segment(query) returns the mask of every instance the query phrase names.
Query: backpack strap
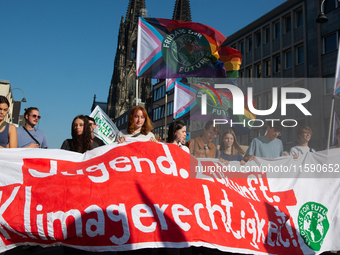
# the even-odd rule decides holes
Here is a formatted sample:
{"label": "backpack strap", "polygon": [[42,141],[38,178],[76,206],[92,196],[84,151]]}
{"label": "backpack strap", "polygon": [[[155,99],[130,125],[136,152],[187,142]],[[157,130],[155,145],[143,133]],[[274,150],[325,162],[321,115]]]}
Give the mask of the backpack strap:
{"label": "backpack strap", "polygon": [[39,146],[40,148],[40,143],[33,137],[31,133],[29,133],[29,132],[24,126],[23,128],[28,134]]}
{"label": "backpack strap", "polygon": [[141,136],[141,132],[139,132],[131,136],[132,137],[134,138],[139,136],[140,134]]}

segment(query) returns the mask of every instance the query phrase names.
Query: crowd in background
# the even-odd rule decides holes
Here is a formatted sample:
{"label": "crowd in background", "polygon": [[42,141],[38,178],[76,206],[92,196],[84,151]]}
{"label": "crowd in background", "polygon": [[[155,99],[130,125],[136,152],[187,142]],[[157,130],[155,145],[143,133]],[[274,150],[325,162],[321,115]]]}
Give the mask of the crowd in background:
{"label": "crowd in background", "polygon": [[[240,146],[232,129],[228,129],[221,134],[221,142],[218,147],[212,142],[220,133],[218,126],[214,126],[212,121],[208,121],[203,130],[203,134],[186,142],[187,130],[186,124],[178,120],[172,122],[169,127],[167,142],[179,146],[185,153],[189,153],[196,158],[217,158],[226,165],[231,161],[238,161],[242,165],[256,157],[271,158],[276,158],[284,155],[283,145],[281,141],[278,137],[283,128],[278,120],[272,126],[268,125],[265,135],[253,139],[246,151]],[[46,134],[42,131],[36,128],[36,126],[41,117],[38,108],[34,107],[27,108],[24,113],[25,125],[17,128],[12,124],[8,123],[4,120],[8,113],[9,103],[6,97],[0,95],[0,148],[48,148]],[[65,140],[62,144],[61,149],[82,153],[106,144],[94,135],[96,124],[95,120],[90,116],[78,115],[73,120],[71,126],[71,134],[72,138]],[[140,106],[135,106],[130,110],[128,118],[128,128],[117,133],[117,143],[123,143],[130,138],[142,138],[152,142],[159,142],[152,132],[153,128],[152,123],[145,109]],[[316,151],[308,146],[308,144],[312,136],[312,130],[307,126],[298,127],[297,134],[299,141],[298,145],[291,148],[289,154],[296,158],[303,154]],[[78,250],[72,248],[62,247],[64,254],[80,254]],[[179,249],[166,249],[167,254],[179,254]],[[197,246],[197,254],[201,253],[207,250]],[[340,141],[340,127],[336,131],[336,138]],[[340,148],[339,142],[330,148]],[[190,254],[196,254],[193,250],[189,249]],[[30,246],[23,246],[23,249],[30,249]]]}
{"label": "crowd in background", "polygon": [[[203,134],[185,143],[187,134],[187,129],[186,124],[177,120],[170,123],[167,142],[176,144],[186,152],[197,158],[218,158],[227,165],[230,161],[239,161],[242,165],[256,157],[271,158],[276,158],[284,155],[283,144],[278,138],[283,128],[278,120],[267,126],[266,134],[262,136],[254,138],[246,151],[240,146],[232,129],[228,129],[222,133],[220,145],[217,148],[213,141],[220,133],[218,126],[214,126],[212,121],[208,121],[203,130]],[[9,106],[9,102],[6,97],[0,95],[0,148],[48,148],[46,133],[36,128],[36,126],[41,117],[38,108],[34,107],[27,108],[24,113],[25,125],[17,128],[12,124],[8,123],[4,120],[8,113]],[[73,119],[71,126],[71,134],[72,138],[65,140],[62,144],[61,149],[83,153],[106,144],[93,134],[96,127],[96,122],[91,116],[79,115]],[[145,109],[140,106],[135,106],[130,110],[128,118],[128,125],[126,129],[120,131],[117,135],[117,142],[122,143],[131,138],[141,138],[154,142],[158,142],[152,132],[153,128],[152,123]],[[298,127],[297,134],[299,141],[298,145],[291,148],[289,154],[296,158],[308,152],[316,152],[308,144],[312,136],[312,130],[307,126]],[[340,128],[336,129],[336,139],[340,141]],[[340,142],[330,148],[340,148]]]}

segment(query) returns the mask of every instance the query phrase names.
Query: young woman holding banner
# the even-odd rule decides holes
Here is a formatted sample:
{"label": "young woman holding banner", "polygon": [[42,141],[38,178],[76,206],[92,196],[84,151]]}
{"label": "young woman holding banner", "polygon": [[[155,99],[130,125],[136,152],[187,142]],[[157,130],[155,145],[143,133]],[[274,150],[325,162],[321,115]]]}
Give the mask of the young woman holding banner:
{"label": "young woman holding banner", "polygon": [[12,124],[8,123],[4,120],[8,113],[9,107],[9,102],[7,98],[3,96],[0,96],[0,148],[17,148],[17,131],[16,127]]}
{"label": "young woman holding banner", "polygon": [[245,152],[244,151],[238,143],[236,139],[236,136],[233,130],[229,129],[222,134],[222,136],[220,148],[221,149],[216,152],[216,158],[218,158],[223,162],[236,161],[240,161],[241,165],[243,165],[246,163],[243,159],[242,153],[244,156]]}
{"label": "young woman holding banner", "polygon": [[186,145],[190,150],[190,154],[197,158],[215,158],[216,152],[216,147],[212,141],[215,139],[220,132],[218,127],[213,125],[213,120],[209,120],[205,125],[202,136],[199,136],[194,139],[189,140]]}
{"label": "young woman holding banner", "polygon": [[186,124],[180,121],[175,121],[170,124],[168,134],[168,138],[167,142],[169,143],[173,143],[177,145],[181,148],[188,153],[190,153],[189,149],[188,147],[183,144],[185,144],[186,136]]}
{"label": "young woman holding banner", "polygon": [[64,141],[61,147],[61,149],[73,151],[81,153],[83,153],[94,148],[99,147],[98,143],[93,140],[91,134],[92,136],[91,128],[87,117],[83,115],[77,115],[73,120],[71,128],[72,139],[68,139]]}
{"label": "young woman holding banner", "polygon": [[151,131],[153,128],[151,121],[146,111],[143,107],[139,106],[135,106],[130,110],[128,120],[128,125],[127,129],[123,130],[118,133],[118,140],[117,138],[118,143],[123,143],[126,139],[127,138],[141,138],[146,139],[153,142],[157,142],[154,135]]}

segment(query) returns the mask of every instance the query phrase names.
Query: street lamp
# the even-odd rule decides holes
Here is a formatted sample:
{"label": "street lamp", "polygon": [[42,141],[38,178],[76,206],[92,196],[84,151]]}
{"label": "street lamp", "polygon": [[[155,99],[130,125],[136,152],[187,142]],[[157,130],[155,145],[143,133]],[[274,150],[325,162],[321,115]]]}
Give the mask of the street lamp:
{"label": "street lamp", "polygon": [[18,89],[22,91],[24,95],[24,96],[21,101],[22,102],[28,102],[26,100],[24,91],[20,88],[13,88],[12,91],[16,89]]}
{"label": "street lamp", "polygon": [[12,123],[17,124],[19,125],[20,120],[20,116],[21,102],[27,102],[24,91],[20,88],[13,88],[12,91],[13,93],[13,90],[18,89],[22,91],[24,95],[24,97],[20,100],[22,101],[13,101],[13,108],[12,119]]}
{"label": "street lamp", "polygon": [[[328,21],[328,19],[324,13],[324,6],[325,0],[322,0],[320,7],[320,14],[319,14],[317,19],[316,20],[317,23],[324,23]],[[340,4],[340,0],[336,0],[339,2]]]}

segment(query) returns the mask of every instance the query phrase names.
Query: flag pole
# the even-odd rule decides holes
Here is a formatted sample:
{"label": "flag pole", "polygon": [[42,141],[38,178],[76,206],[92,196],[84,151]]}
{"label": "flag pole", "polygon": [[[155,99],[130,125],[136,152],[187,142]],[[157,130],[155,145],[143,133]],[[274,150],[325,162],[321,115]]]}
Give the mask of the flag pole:
{"label": "flag pole", "polygon": [[334,105],[334,95],[332,95],[331,110],[329,125],[328,135],[327,144],[327,150],[329,150],[330,140],[331,133],[332,129],[332,121],[333,117]]}
{"label": "flag pole", "polygon": [[327,150],[329,149],[330,139],[331,132],[332,126],[331,127],[332,122],[334,107],[334,102],[335,96],[338,96],[339,92],[338,90],[340,85],[338,81],[339,81],[340,75],[340,42],[339,44],[338,51],[337,62],[335,72],[334,86],[334,90],[332,96],[331,111],[329,129],[327,146]]}
{"label": "flag pole", "polygon": [[138,78],[137,76],[136,83],[136,106],[138,106],[138,98],[139,100],[138,95]]}
{"label": "flag pole", "polygon": [[165,140],[164,138],[165,143],[167,140],[167,92],[165,92],[165,119],[164,124],[165,122],[164,126],[165,124],[164,131],[165,135],[164,136]]}

